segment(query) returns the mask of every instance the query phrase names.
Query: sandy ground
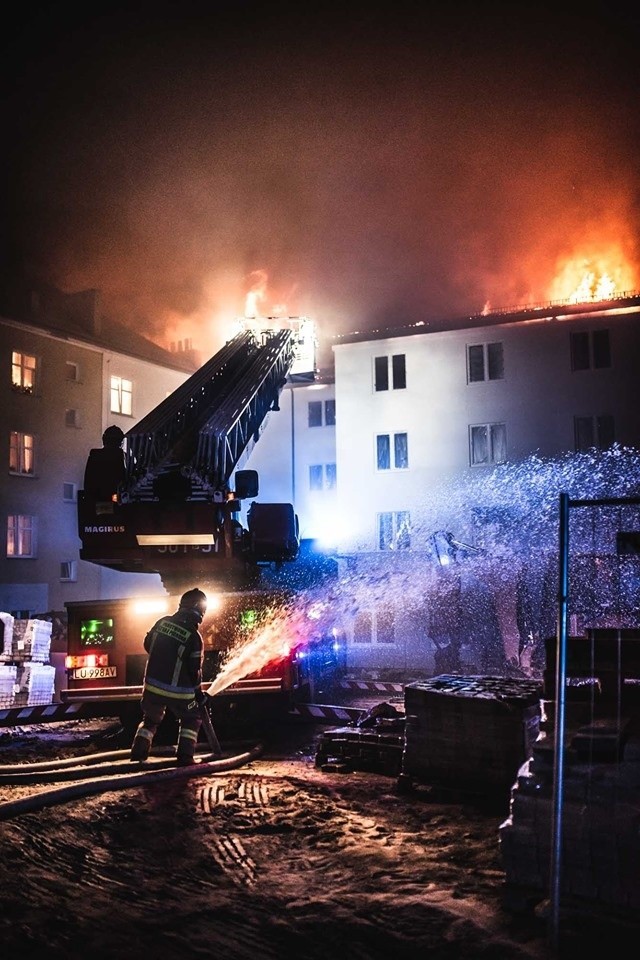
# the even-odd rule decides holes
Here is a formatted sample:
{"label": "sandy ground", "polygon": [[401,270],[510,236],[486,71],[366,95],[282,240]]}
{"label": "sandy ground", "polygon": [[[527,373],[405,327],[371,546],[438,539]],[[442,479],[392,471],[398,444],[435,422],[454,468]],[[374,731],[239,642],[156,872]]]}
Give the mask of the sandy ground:
{"label": "sandy ground", "polygon": [[[568,919],[560,929],[560,939],[550,936],[548,920],[532,911],[506,909],[497,830],[506,812],[435,799],[428,789],[399,794],[394,777],[358,770],[346,773],[318,769],[313,761],[323,728],[304,723],[265,743],[261,756],[241,766],[209,776],[193,776],[79,798],[6,818],[0,824],[0,939],[5,957],[79,960],[205,957],[245,960],[345,958],[360,960],[405,957],[508,960],[576,954],[590,957],[623,941],[629,930]],[[12,764],[119,748],[106,722],[76,722],[0,731],[0,764]],[[35,794],[42,786],[0,786],[0,804]]]}

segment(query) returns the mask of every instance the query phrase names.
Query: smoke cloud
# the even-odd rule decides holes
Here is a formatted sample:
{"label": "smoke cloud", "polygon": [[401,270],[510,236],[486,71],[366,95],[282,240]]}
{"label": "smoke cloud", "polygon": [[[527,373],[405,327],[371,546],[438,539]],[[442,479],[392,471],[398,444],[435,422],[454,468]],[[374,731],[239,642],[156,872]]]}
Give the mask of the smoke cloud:
{"label": "smoke cloud", "polygon": [[323,335],[473,314],[486,308],[528,304],[568,296],[562,280],[570,261],[611,272],[619,289],[637,289],[640,270],[638,207],[637,16],[590,5],[582,16],[513,7],[436,6],[407,3],[344,6],[190,2],[174,5],[135,3],[79,15],[62,3],[6,34],[3,70],[8,172],[4,199],[6,259],[68,291],[99,287],[105,315],[127,322],[162,344],[189,336],[200,349],[217,349],[249,300],[264,314],[310,315]]}

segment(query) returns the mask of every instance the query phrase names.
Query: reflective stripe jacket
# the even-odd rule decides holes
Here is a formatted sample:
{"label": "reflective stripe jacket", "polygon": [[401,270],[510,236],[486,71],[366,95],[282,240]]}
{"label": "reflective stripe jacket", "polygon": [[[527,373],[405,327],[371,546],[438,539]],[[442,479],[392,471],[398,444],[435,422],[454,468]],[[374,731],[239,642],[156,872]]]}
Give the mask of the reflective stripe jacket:
{"label": "reflective stripe jacket", "polygon": [[159,619],[147,634],[144,640],[144,647],[148,654],[144,680],[144,691],[154,693],[171,700],[193,700],[195,689],[200,686],[202,678],[203,648],[202,638],[197,628],[197,616],[193,611],[180,609],[175,614]]}

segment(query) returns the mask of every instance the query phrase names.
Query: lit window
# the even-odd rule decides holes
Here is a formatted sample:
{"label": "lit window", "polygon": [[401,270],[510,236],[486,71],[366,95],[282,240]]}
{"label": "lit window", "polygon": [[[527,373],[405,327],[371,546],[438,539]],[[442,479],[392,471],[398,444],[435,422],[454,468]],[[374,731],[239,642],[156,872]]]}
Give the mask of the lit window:
{"label": "lit window", "polygon": [[615,440],[614,418],[610,415],[574,417],[575,452],[586,452],[592,449],[604,450],[612,446]]}
{"label": "lit window", "polygon": [[405,432],[391,435],[378,435],[376,438],[376,461],[378,470],[387,470],[391,469],[391,456],[393,448],[393,465],[394,469],[408,469],[408,436]]}
{"label": "lit window", "polygon": [[376,392],[388,391],[391,382],[392,389],[406,389],[406,359],[404,353],[390,356],[380,356],[374,358],[374,388]]}
{"label": "lit window", "polygon": [[36,556],[36,517],[24,515],[9,515],[7,519],[7,557],[18,557],[27,558]]}
{"label": "lit window", "polygon": [[470,427],[470,465],[481,465],[500,464],[506,462],[507,457],[506,450],[506,425],[502,423],[475,425]]}
{"label": "lit window", "polygon": [[504,379],[503,343],[499,342],[486,344],[473,345],[467,346],[467,377],[469,383]]}
{"label": "lit window", "polygon": [[571,369],[574,372],[592,369],[603,369],[611,366],[611,360],[609,336],[609,331],[605,329],[590,332],[586,331],[571,333],[570,338]]}
{"label": "lit window", "polygon": [[12,386],[16,391],[26,393],[33,394],[35,389],[37,361],[35,357],[33,356],[14,351],[12,353]]}
{"label": "lit window", "polygon": [[9,473],[16,475],[34,476],[34,436],[14,431],[10,431],[10,454]]}
{"label": "lit window", "polygon": [[132,415],[132,381],[119,377],[111,376],[110,401],[110,412],[130,416]]}
{"label": "lit window", "polygon": [[388,551],[409,550],[411,546],[411,536],[410,515],[408,511],[397,511],[395,512],[386,512],[379,514],[377,523],[378,549]]}

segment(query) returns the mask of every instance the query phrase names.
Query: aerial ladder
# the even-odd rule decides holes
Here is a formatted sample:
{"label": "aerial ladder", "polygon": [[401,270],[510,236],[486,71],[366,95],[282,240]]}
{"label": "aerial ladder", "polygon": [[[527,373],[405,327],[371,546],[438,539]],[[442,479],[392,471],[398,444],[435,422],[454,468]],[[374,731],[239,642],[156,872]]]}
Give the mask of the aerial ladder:
{"label": "aerial ladder", "polygon": [[[298,519],[291,504],[255,503],[259,488],[257,472],[239,469],[253,448],[269,412],[277,410],[279,397],[295,362],[298,337],[295,329],[241,330],[187,380],[124,435],[125,478],[118,483],[110,500],[98,499],[89,488],[78,492],[78,534],[81,541],[80,559],[121,571],[159,573],[165,586],[172,591],[199,578],[222,583],[228,588],[243,587],[259,579],[261,566],[295,560],[299,550]],[[254,499],[247,513],[247,530],[238,519],[242,499]]]}

